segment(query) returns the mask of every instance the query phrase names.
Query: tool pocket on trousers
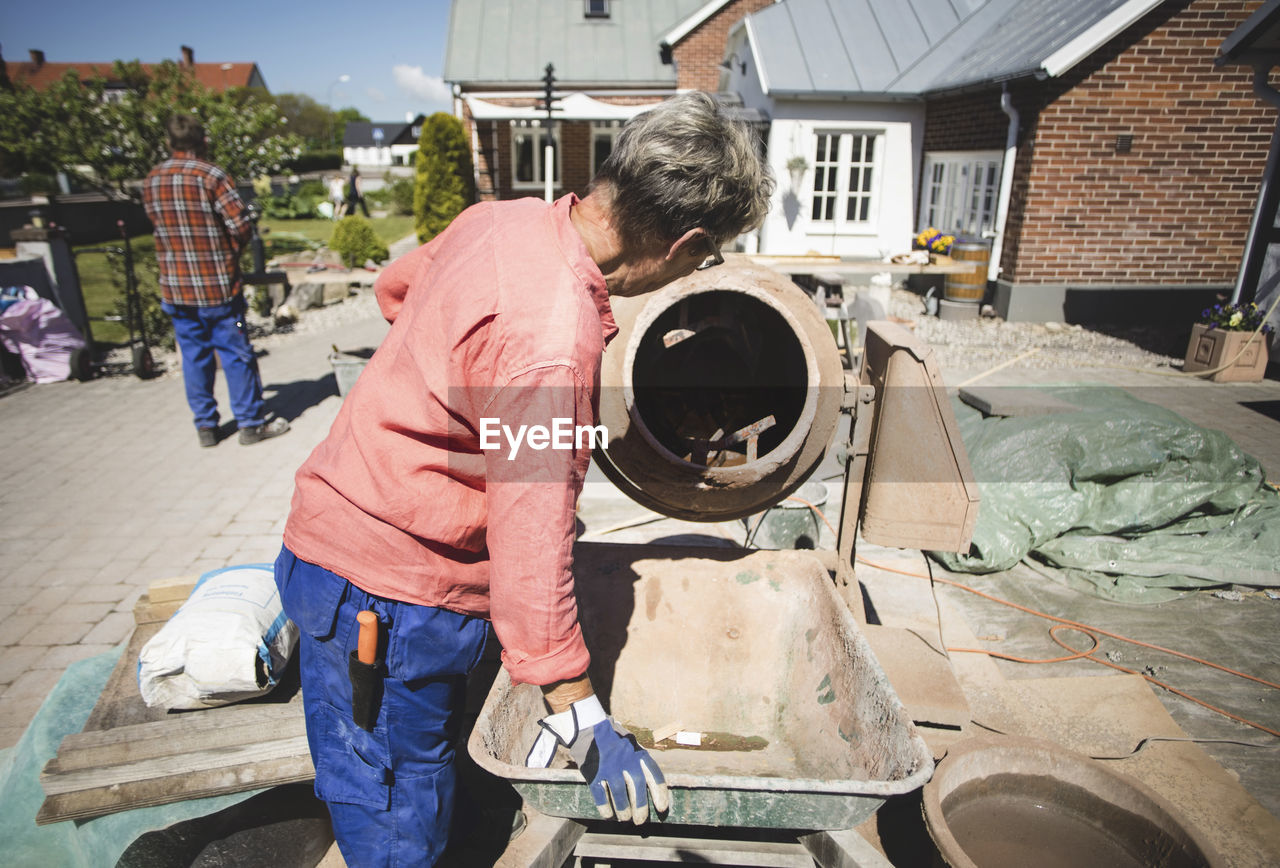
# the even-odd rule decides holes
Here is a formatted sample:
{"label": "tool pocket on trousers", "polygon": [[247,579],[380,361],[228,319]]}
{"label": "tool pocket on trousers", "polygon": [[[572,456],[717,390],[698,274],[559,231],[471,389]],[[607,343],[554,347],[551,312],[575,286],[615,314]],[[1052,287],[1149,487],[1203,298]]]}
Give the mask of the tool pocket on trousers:
{"label": "tool pocket on trousers", "polygon": [[283,548],[275,564],[275,576],[285,614],[303,631],[319,640],[327,640],[333,636],[337,612],[348,584],[345,580],[322,568],[298,558],[288,548]]}
{"label": "tool pocket on trousers", "polygon": [[439,608],[398,603],[394,608],[389,626],[389,645],[386,663],[390,677],[403,682],[412,682],[425,679],[467,674],[478,663],[484,649],[489,623],[484,619],[465,615]]}
{"label": "tool pocket on trousers", "polygon": [[315,793],[320,800],[365,806],[382,810],[389,809],[392,777],[385,731],[367,732],[355,725],[349,713],[345,714],[327,703],[317,703],[307,711],[312,717],[313,730],[319,737],[311,740],[311,749],[315,767]]}

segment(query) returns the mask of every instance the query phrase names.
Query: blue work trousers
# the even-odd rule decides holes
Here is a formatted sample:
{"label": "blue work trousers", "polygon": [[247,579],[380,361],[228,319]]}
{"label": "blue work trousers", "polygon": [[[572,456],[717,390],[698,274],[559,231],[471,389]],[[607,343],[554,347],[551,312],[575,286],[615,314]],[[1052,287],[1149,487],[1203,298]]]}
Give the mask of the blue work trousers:
{"label": "blue work trousers", "polygon": [[[309,745],[315,769],[315,793],[328,805],[337,842],[349,867],[434,865],[447,845],[457,783],[454,760],[465,690],[465,678],[483,654],[488,628],[486,620],[441,609],[390,600],[370,595],[330,571],[299,559],[285,547],[276,562],[276,579],[286,614],[298,625],[302,688]],[[372,610],[379,618],[379,654],[383,667],[380,697],[373,732],[354,724],[348,661],[357,644],[359,611]]]}
{"label": "blue work trousers", "polygon": [[182,362],[186,396],[197,428],[217,428],[219,421],[219,412],[213,392],[217,365],[214,355],[216,350],[226,376],[232,412],[240,429],[264,423],[262,385],[257,359],[249,339],[244,317],[247,305],[242,295],[223,304],[203,307],[162,303],[162,309],[171,317]]}

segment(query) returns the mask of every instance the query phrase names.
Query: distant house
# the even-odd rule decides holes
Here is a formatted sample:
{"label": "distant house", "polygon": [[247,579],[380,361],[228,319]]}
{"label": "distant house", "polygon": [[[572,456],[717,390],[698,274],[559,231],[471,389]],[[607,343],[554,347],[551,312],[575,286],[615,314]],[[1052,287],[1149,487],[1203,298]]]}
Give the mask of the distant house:
{"label": "distant house", "polygon": [[554,158],[552,171],[553,193],[584,192],[596,170],[610,152],[615,134],[625,121],[656,102],[685,89],[715,90],[728,30],[749,13],[768,6],[773,0],[473,0],[453,4],[443,78],[455,86],[457,112],[471,137],[478,189],[482,200],[542,195],[545,187],[543,151],[548,135],[543,99],[546,65],[554,66]]}
{"label": "distant house", "polygon": [[778,201],[760,237],[763,252],[873,256],[907,249],[913,233],[929,226],[991,241],[993,301],[1007,319],[1094,321],[1114,316],[1119,301],[1145,303],[1145,317],[1189,317],[1214,293],[1230,293],[1236,279],[1275,123],[1274,112],[1254,96],[1247,68],[1214,66],[1217,46],[1260,5],[1254,0],[871,0],[856,4],[833,0],[786,0],[749,15],[729,34],[721,87],[771,119],[767,150],[779,180]]}
{"label": "distant house", "polygon": [[382,166],[411,166],[418,147],[425,116],[420,114],[413,118],[403,121],[350,122],[346,124],[343,140],[343,159],[346,164],[371,167]]}
{"label": "distant house", "polygon": [[[124,90],[124,83],[112,79],[112,62],[48,62],[43,51],[34,49],[29,52],[30,60],[26,62],[3,62],[9,79],[16,83],[24,83],[41,92],[60,79],[69,71],[74,70],[83,82],[100,74],[106,81],[106,99],[112,99],[112,94]],[[267,90],[266,84],[256,63],[249,62],[197,63],[194,59],[194,50],[188,46],[181,46],[181,59],[177,61],[180,68],[190,71],[198,83],[215,92],[224,92],[232,88],[254,87]],[[142,68],[149,73],[157,64],[142,63]]]}

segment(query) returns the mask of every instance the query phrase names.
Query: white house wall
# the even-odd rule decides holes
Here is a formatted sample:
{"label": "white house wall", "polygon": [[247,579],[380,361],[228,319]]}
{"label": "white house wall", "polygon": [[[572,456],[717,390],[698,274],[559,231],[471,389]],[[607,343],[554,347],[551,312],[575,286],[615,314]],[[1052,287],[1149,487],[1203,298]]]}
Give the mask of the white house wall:
{"label": "white house wall", "polygon": [[399,165],[406,165],[418,148],[417,144],[409,145],[397,145],[378,147],[352,147],[344,146],[343,151],[344,162],[349,165],[368,166],[389,166],[397,162],[392,158],[399,157]]}
{"label": "white house wall", "polygon": [[[924,124],[924,106],[916,103],[850,103],[772,100],[758,92],[741,94],[749,107],[758,98],[772,119],[768,142],[768,155],[777,183],[773,206],[760,234],[760,252],[775,255],[817,254],[876,258],[909,250],[913,232],[921,138]],[[819,133],[871,133],[878,136],[878,156],[872,176],[871,219],[864,225],[835,229],[812,220],[815,150]],[[787,162],[798,155],[808,164],[797,186]],[[749,75],[739,82],[747,92],[754,83]]]}

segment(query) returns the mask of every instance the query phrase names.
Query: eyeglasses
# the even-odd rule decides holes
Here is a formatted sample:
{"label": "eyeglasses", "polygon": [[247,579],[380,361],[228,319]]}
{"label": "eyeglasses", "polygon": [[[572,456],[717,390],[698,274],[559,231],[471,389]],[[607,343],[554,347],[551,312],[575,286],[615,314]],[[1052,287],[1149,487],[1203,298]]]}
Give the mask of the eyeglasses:
{"label": "eyeglasses", "polygon": [[705,236],[711,252],[694,270],[703,270],[724,263],[724,259],[717,243],[709,234]]}

